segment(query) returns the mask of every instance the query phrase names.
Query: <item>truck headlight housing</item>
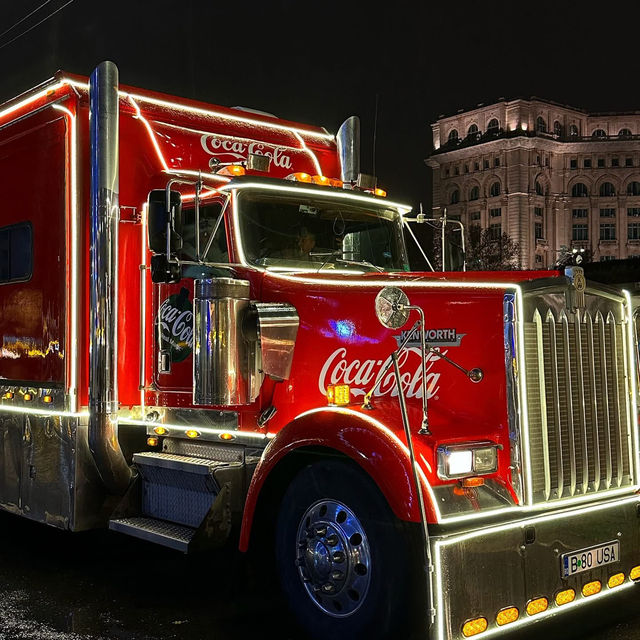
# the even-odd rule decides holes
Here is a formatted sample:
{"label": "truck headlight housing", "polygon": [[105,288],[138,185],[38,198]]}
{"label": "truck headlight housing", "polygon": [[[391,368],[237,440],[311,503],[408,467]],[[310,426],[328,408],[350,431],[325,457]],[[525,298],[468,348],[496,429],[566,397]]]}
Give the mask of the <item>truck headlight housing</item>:
{"label": "truck headlight housing", "polygon": [[438,470],[438,476],[442,479],[455,479],[470,476],[491,474],[497,471],[498,454],[497,456],[498,444],[486,441],[478,442],[460,443],[441,445],[437,448]]}

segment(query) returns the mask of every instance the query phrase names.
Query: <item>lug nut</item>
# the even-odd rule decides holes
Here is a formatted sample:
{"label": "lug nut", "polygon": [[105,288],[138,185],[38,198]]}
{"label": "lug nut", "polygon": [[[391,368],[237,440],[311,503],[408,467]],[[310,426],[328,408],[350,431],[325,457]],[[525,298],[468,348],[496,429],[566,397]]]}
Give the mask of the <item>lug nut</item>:
{"label": "lug nut", "polygon": [[337,545],[339,541],[337,535],[333,534],[331,534],[331,535],[327,537],[326,541],[329,546],[333,546]]}
{"label": "lug nut", "polygon": [[335,592],[335,586],[331,583],[325,583],[322,587],[322,591],[326,594],[331,594]]}
{"label": "lug nut", "polygon": [[332,557],[333,561],[337,563],[341,563],[345,561],[345,554],[341,551],[337,551],[333,553]]}
{"label": "lug nut", "polygon": [[320,526],[315,528],[315,535],[318,537],[323,537],[327,534],[327,530],[326,526]]}
{"label": "lug nut", "polygon": [[336,581],[340,581],[344,579],[344,573],[341,571],[335,571],[331,573],[331,578]]}

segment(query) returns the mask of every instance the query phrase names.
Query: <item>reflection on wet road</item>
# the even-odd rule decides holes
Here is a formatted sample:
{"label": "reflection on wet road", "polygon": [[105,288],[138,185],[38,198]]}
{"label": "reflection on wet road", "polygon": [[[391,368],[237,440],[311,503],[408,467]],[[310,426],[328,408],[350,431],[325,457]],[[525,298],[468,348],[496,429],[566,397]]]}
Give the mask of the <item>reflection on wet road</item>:
{"label": "reflection on wet road", "polygon": [[[231,549],[200,556],[188,556],[107,531],[70,534],[0,512],[0,640],[238,640],[250,637],[307,640],[279,599],[274,575],[262,575],[251,569],[245,556]],[[542,621],[511,637],[515,640],[536,640],[540,638],[570,640],[640,640],[640,586],[617,598],[607,599],[601,604],[579,609],[556,620]]]}

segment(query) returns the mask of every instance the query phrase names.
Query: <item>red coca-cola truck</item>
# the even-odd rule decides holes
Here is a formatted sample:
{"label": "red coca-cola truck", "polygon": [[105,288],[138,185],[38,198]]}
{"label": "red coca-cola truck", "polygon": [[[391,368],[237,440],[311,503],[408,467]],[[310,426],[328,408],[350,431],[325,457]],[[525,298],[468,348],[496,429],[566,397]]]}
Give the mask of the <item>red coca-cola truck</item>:
{"label": "red coca-cola truck", "polygon": [[0,506],[7,511],[74,532],[102,526],[185,552],[204,551],[238,535],[240,550],[272,555],[291,608],[314,638],[490,637],[630,589],[640,577],[640,514],[637,409],[637,342],[633,299],[625,289],[587,281],[583,271],[411,272],[404,240],[413,238],[411,208],[392,201],[358,168],[358,119],[349,118],[337,134],[248,109],[225,108],[120,85],[115,64],[99,64],[89,79],[63,73],[0,106],[0,174],[3,189],[0,224]]}

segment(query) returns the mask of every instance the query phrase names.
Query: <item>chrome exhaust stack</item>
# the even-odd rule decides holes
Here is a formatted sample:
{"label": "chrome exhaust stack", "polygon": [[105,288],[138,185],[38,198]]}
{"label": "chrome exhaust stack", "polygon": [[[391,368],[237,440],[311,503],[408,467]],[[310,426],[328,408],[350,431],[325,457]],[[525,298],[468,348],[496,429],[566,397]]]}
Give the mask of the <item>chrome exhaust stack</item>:
{"label": "chrome exhaust stack", "polygon": [[341,180],[346,183],[353,183],[357,182],[360,172],[360,121],[358,116],[351,116],[341,125],[336,136],[339,157],[341,170]]}
{"label": "chrome exhaust stack", "polygon": [[89,83],[90,103],[91,207],[90,230],[90,294],[89,415],[88,442],[99,474],[104,484],[111,493],[122,495],[132,479],[132,472],[123,455],[118,440],[118,392],[117,367],[118,359],[117,326],[118,317],[117,298],[119,197],[119,126],[118,69],[113,62],[105,61],[93,70]]}

